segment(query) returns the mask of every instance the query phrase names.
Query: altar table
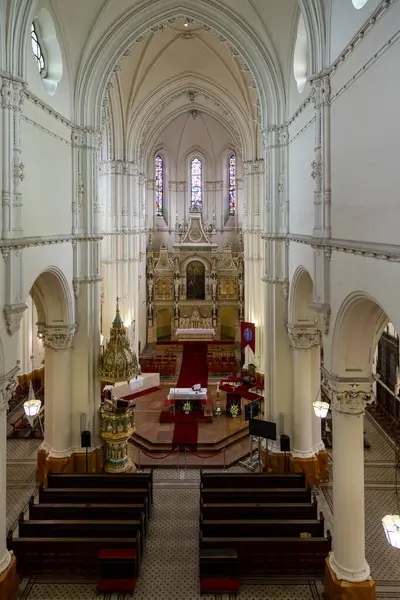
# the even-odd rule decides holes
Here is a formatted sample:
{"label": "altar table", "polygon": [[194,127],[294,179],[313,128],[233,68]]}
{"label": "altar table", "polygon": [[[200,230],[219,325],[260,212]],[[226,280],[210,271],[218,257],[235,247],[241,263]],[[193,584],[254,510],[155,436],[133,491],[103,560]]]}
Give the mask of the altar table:
{"label": "altar table", "polygon": [[191,406],[191,411],[204,411],[207,400],[207,388],[202,388],[197,392],[189,388],[170,388],[168,399],[170,410],[179,412],[183,410],[183,406],[185,402],[189,402]]}
{"label": "altar table", "polygon": [[175,333],[177,340],[213,340],[215,336],[215,330],[212,328],[205,329],[203,328],[178,328]]}

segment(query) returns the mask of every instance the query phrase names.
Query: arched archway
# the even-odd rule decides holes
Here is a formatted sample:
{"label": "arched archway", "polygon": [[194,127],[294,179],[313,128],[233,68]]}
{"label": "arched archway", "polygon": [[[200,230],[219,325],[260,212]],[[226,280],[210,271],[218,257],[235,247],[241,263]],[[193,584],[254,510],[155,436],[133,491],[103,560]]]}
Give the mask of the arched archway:
{"label": "arched archway", "polygon": [[304,267],[300,266],[296,271],[293,277],[290,289],[289,298],[289,323],[292,325],[311,325],[315,324],[315,313],[311,306],[313,298],[313,282],[309,273]]}
{"label": "arched archway", "polygon": [[[38,453],[38,477],[43,478],[45,473],[50,469],[55,472],[61,469],[73,471],[72,442],[72,417],[73,409],[72,386],[72,345],[76,328],[73,305],[72,295],[66,278],[62,271],[56,267],[50,266],[42,271],[33,282],[29,293],[35,306],[37,315],[37,335],[42,341],[44,349],[44,362],[45,366],[44,381],[44,441]],[[35,324],[30,323],[26,331]],[[26,312],[24,319],[28,316]]]}
{"label": "arched archway", "polygon": [[367,379],[371,378],[374,354],[378,342],[384,328],[389,320],[388,316],[382,306],[370,295],[362,291],[356,291],[349,295],[342,304],[337,315],[333,333],[330,359],[327,369],[332,375],[341,378],[353,378]]}

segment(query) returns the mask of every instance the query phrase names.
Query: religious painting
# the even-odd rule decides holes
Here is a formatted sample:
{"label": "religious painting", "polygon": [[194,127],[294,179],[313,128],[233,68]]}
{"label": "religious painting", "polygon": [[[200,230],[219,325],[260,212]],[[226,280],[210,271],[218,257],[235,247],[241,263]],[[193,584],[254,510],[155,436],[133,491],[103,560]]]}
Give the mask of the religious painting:
{"label": "religious painting", "polygon": [[205,266],[199,261],[191,261],[187,267],[187,299],[205,300]]}
{"label": "religious painting", "polygon": [[220,296],[235,296],[236,294],[236,283],[234,279],[224,278],[220,280]]}
{"label": "religious painting", "polygon": [[167,299],[171,298],[172,285],[170,280],[166,278],[161,278],[157,280],[156,285],[156,290],[157,298],[160,299]]}

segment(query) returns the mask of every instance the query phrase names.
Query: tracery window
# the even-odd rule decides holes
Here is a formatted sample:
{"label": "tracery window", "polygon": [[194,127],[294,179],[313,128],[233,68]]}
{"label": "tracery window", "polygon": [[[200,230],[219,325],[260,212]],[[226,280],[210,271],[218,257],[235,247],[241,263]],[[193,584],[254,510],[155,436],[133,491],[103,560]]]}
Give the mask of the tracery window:
{"label": "tracery window", "polygon": [[202,161],[198,158],[193,158],[190,164],[191,190],[191,207],[202,208]]}
{"label": "tracery window", "polygon": [[236,159],[235,155],[231,155],[229,159],[229,216],[235,216],[236,212]]}
{"label": "tracery window", "polygon": [[36,59],[40,74],[43,74],[45,70],[45,62],[44,57],[39,39],[34,23],[31,23],[31,40],[33,53]]}
{"label": "tracery window", "polygon": [[158,154],[155,159],[156,189],[155,202],[156,216],[163,216],[164,194],[164,171],[163,158]]}

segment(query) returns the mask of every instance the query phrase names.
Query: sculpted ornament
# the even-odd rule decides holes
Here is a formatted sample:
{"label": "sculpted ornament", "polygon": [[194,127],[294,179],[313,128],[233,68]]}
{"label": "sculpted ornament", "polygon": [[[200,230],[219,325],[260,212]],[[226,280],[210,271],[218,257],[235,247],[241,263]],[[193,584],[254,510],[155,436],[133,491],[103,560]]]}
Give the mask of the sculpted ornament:
{"label": "sculpted ornament", "polygon": [[38,328],[38,337],[42,337],[44,346],[55,351],[71,349],[77,325],[68,325],[70,326],[56,327],[46,326]]}
{"label": "sculpted ornament", "polygon": [[341,391],[339,391],[331,386],[331,381],[328,385],[331,387],[332,407],[337,411],[349,414],[363,414],[366,406],[375,400],[372,393],[372,384],[370,384],[370,390],[368,391],[360,389],[360,384],[355,383],[348,385],[348,388]]}
{"label": "sculpted ornament", "polygon": [[308,350],[321,344],[321,332],[314,326],[306,326],[302,327],[287,325],[287,329],[291,345],[294,350]]}
{"label": "sculpted ornament", "polygon": [[23,304],[4,305],[3,312],[4,316],[7,330],[10,335],[14,335],[19,329],[22,318],[24,313],[27,308],[27,305],[22,303]]}

